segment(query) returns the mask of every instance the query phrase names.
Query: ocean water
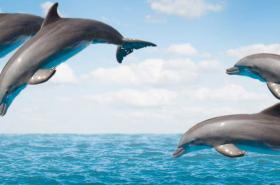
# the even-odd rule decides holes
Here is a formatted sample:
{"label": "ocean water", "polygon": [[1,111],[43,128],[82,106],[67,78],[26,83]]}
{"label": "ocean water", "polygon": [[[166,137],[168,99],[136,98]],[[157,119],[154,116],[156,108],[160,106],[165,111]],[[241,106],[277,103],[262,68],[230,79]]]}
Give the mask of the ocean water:
{"label": "ocean water", "polygon": [[230,184],[235,185],[242,184],[280,184],[280,154],[265,154],[252,151],[242,158],[227,158],[219,154],[210,148],[184,155],[180,158],[174,159],[171,155],[181,135],[0,135],[0,184],[5,184],[9,185],[18,184],[38,185],[67,184],[132,184],[182,184],[186,185],[199,184],[204,184],[223,185]]}

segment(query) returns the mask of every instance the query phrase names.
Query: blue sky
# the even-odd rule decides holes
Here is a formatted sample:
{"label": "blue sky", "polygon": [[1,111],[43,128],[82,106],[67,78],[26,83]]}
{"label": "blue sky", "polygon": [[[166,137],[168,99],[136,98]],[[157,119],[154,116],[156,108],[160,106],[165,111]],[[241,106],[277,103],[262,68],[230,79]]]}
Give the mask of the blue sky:
{"label": "blue sky", "polygon": [[[258,111],[277,102],[263,83],[244,77],[227,76],[224,71],[242,57],[253,53],[264,52],[280,53],[279,34],[280,36],[279,11],[280,2],[275,0],[266,1],[240,0],[146,0],[139,1],[117,0],[91,1],[61,0],[59,4],[59,10],[63,17],[89,18],[103,21],[119,30],[125,37],[141,39],[151,41],[157,44],[158,48],[146,48],[133,53],[125,59],[123,64],[118,64],[115,58],[116,46],[103,44],[90,46],[58,68],[58,72],[52,80],[42,85],[30,86],[19,95],[7,114],[0,122],[0,132],[5,133],[182,133],[195,123],[214,116],[236,113],[250,113]],[[16,0],[8,1],[0,1],[0,8],[2,12],[24,12],[43,16],[46,10],[52,2],[35,0],[23,1]],[[7,62],[12,53],[7,57],[0,59],[1,67]]]}

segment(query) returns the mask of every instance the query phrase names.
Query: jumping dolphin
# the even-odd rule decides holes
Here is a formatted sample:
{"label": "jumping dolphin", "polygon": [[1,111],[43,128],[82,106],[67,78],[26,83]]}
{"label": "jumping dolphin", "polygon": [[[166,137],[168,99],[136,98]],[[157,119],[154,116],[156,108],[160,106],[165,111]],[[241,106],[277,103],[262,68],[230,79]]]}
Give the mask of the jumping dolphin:
{"label": "jumping dolphin", "polygon": [[10,52],[19,46],[29,37],[35,34],[40,28],[43,21],[43,18],[36,16],[27,14],[11,13],[0,13],[0,58],[5,56]]}
{"label": "jumping dolphin", "polygon": [[245,114],[231,115],[213,118],[199,123],[194,126],[185,133],[181,138],[177,150],[173,154],[174,157],[179,157],[187,151],[192,149],[192,147],[203,145],[214,147],[216,151],[228,157],[239,157],[244,156],[245,152],[239,149],[235,144],[242,144],[250,146],[259,147],[280,148],[280,103],[279,103],[256,114]]}
{"label": "jumping dolphin", "polygon": [[227,74],[232,75],[238,75],[247,76],[252,78],[257,79],[263,82],[266,82],[268,87],[271,92],[276,98],[280,99],[280,55],[264,53],[260,53],[262,54],[256,54],[245,57],[238,61],[233,67],[226,70]]}
{"label": "jumping dolphin", "polygon": [[45,19],[39,32],[22,46],[10,59],[3,69],[0,75],[0,115],[4,116],[8,108],[14,99],[27,84],[39,84],[47,81],[54,75],[56,66],[65,61],[83,49],[91,43],[108,43],[118,45],[117,53],[116,56],[119,63],[121,63],[124,57],[129,54],[135,49],[138,49],[149,46],[157,46],[150,42],[129,39],[125,39],[119,32],[110,26],[98,21],[84,19],[62,18],[58,15],[57,11],[58,3],[55,3],[50,9]]}

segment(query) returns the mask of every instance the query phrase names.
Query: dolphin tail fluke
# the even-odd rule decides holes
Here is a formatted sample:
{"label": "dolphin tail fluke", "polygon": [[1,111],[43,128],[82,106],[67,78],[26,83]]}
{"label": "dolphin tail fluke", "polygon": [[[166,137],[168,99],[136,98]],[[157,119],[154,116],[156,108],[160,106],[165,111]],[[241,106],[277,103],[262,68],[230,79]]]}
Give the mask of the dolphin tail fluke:
{"label": "dolphin tail fluke", "polygon": [[4,103],[3,102],[0,106],[0,116],[4,116],[6,114],[8,106],[7,108],[7,105]]}
{"label": "dolphin tail fluke", "polygon": [[140,40],[132,39],[124,39],[123,42],[123,44],[118,47],[116,55],[118,63],[122,63],[123,58],[129,54],[133,52],[133,50],[151,46],[155,47],[156,45],[157,44],[153,44],[155,43]]}
{"label": "dolphin tail fluke", "polygon": [[178,147],[180,148],[177,148],[175,152],[172,154],[174,158],[178,158],[179,157],[185,153],[185,149],[182,147]]}

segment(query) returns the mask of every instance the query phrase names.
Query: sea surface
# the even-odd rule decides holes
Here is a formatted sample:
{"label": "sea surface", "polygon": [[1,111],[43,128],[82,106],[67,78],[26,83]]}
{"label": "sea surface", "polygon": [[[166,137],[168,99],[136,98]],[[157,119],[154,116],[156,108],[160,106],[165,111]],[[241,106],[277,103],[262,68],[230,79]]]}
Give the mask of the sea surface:
{"label": "sea surface", "polygon": [[206,185],[204,184],[223,185],[230,184],[235,185],[242,184],[280,184],[280,154],[265,154],[252,151],[248,152],[246,157],[240,158],[227,158],[219,154],[209,147],[202,150],[187,154],[177,159],[172,158],[171,154],[175,148],[181,135],[0,135],[0,184],[12,185],[17,184],[36,185],[75,184],[160,184],[164,185],[173,184],[177,185],[180,184],[188,185],[197,184]]}

